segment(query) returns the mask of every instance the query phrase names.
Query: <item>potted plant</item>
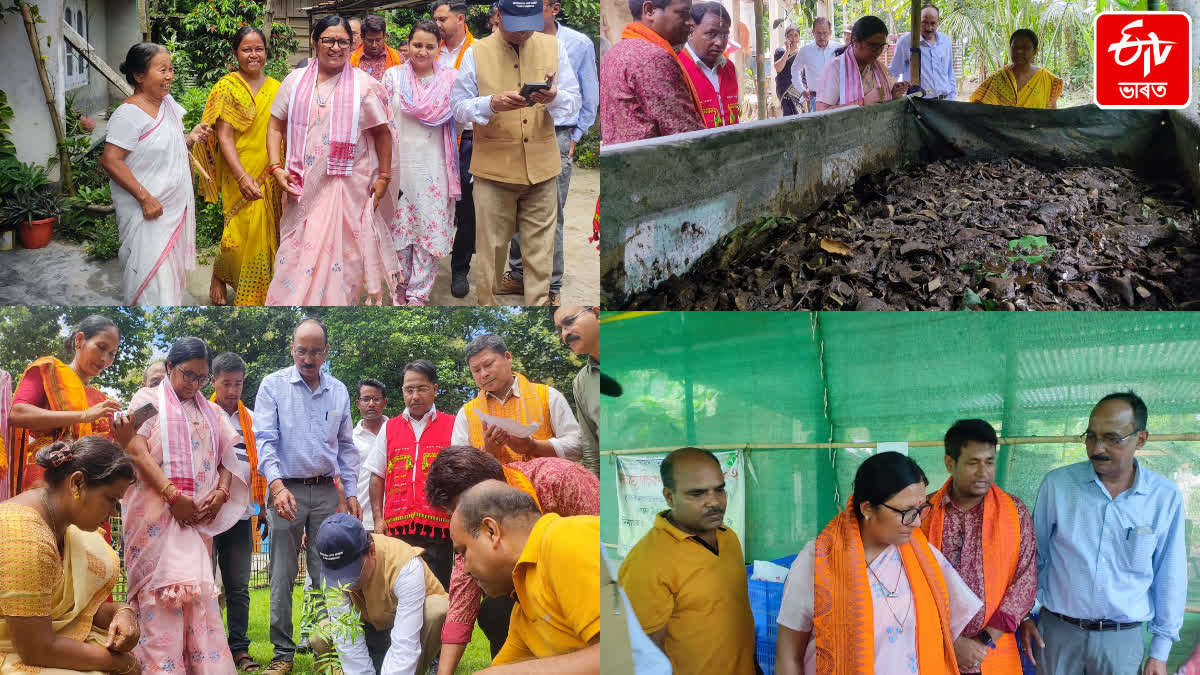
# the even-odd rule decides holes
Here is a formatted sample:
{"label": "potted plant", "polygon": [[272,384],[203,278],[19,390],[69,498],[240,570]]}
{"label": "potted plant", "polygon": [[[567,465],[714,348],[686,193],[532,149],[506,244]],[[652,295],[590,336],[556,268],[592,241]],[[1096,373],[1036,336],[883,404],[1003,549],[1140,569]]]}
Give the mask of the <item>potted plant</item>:
{"label": "potted plant", "polygon": [[50,182],[44,168],[32,163],[13,162],[7,165],[4,179],[11,191],[4,199],[2,207],[4,221],[10,224],[17,224],[19,237],[23,246],[28,249],[42,248],[49,243],[56,220],[61,211],[57,195],[53,194]]}

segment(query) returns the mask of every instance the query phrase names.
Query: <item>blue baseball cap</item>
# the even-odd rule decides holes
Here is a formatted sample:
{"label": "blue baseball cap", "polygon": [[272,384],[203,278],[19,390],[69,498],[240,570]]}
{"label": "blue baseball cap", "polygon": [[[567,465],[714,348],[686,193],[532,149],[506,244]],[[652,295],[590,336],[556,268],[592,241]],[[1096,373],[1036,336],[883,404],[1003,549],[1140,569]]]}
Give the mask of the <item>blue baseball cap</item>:
{"label": "blue baseball cap", "polygon": [[544,28],[543,7],[542,0],[499,0],[498,4],[503,30],[510,32],[540,31]]}
{"label": "blue baseball cap", "polygon": [[315,547],[322,561],[322,577],[327,587],[352,586],[358,582],[362,569],[362,557],[370,547],[371,541],[361,521],[347,513],[335,513],[324,520],[316,536]]}

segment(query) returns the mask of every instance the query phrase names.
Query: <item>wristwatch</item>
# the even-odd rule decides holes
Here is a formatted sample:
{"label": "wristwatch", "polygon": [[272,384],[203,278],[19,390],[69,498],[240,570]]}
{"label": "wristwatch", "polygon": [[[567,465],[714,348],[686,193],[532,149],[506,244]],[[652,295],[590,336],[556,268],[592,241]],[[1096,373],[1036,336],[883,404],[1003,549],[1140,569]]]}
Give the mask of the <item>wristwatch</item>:
{"label": "wristwatch", "polygon": [[980,631],[974,638],[989,648],[996,648],[996,645],[987,629]]}

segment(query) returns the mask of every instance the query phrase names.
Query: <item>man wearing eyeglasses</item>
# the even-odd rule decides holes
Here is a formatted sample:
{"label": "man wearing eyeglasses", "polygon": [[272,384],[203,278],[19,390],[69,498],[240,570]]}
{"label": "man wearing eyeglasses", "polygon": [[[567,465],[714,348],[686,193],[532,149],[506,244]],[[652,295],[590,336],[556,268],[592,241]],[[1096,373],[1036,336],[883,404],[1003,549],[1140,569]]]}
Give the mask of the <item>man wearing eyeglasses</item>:
{"label": "man wearing eyeglasses", "polygon": [[402,391],[406,407],[400,415],[389,419],[364,455],[364,469],[369,478],[363,489],[369,489],[374,533],[392,535],[424,551],[423,559],[445,588],[449,588],[453,558],[452,547],[448,534],[449,514],[444,510],[430,506],[426,496],[425,484],[432,464],[442,450],[449,446],[456,416],[436,410],[435,404],[438,388],[438,376],[434,363],[420,358],[408,364],[402,370]]}
{"label": "man wearing eyeglasses", "polygon": [[940,489],[930,496],[931,512],[921,519],[921,526],[931,544],[939,549],[974,594],[984,600],[984,605],[966,625],[954,643],[959,672],[992,675],[1021,675],[1021,666],[1015,633],[1033,605],[1037,587],[1036,547],[1031,516],[1024,503],[995,486],[995,458],[998,442],[996,431],[988,422],[979,419],[958,420],[944,435],[945,465],[950,477]]}
{"label": "man wearing eyeglasses", "polygon": [[586,356],[587,361],[574,378],[572,386],[581,433],[582,447],[582,464],[599,477],[599,462],[598,429],[600,382],[599,359],[599,307],[566,306],[550,308],[551,317],[563,341],[575,354]]}
{"label": "man wearing eyeglasses", "polygon": [[[939,10],[931,4],[926,4],[921,12],[920,37],[920,83],[925,92],[925,98],[957,100],[957,86],[954,70],[952,42],[948,35],[939,31],[940,19]],[[900,36],[889,70],[898,81],[908,80],[910,75],[911,49],[912,32]]]}
{"label": "man wearing eyeglasses", "polygon": [[388,404],[385,383],[373,378],[361,378],[358,384],[357,406],[361,416],[353,432],[353,440],[359,452],[361,462],[359,472],[359,502],[363,512],[362,525],[369,533],[374,531],[374,508],[369,492],[371,473],[368,466],[367,458],[388,418],[383,413]]}
{"label": "man wearing eyeglasses", "polygon": [[[1147,675],[1166,675],[1166,659],[1173,643],[1178,641],[1183,618],[1187,578],[1183,526],[1183,504],[1180,491],[1171,481],[1149,470],[1134,457],[1148,439],[1146,404],[1135,393],[1108,394],[1093,408],[1083,439],[1089,461],[1064,466],[1047,474],[1039,490],[1034,515],[1037,549],[1039,622],[1026,618],[1021,625],[1021,648],[1036,664],[1040,675],[1143,673]],[[1152,638],[1145,666],[1142,624],[1147,623]]]}
{"label": "man wearing eyeglasses", "polygon": [[[328,333],[321,320],[309,317],[300,321],[293,333],[290,349],[294,365],[265,376],[257,392],[253,428],[259,455],[259,470],[268,482],[268,516],[272,542],[270,547],[271,619],[270,637],[274,647],[274,658],[263,675],[284,675],[291,671],[296,645],[293,638],[292,597],[302,539],[314,541],[321,524],[336,511],[347,512],[360,520],[362,516],[358,500],[359,453],[353,439],[347,386],[322,369],[328,354]],[[320,587],[322,561],[313,546],[307,548],[308,573],[314,587]],[[341,498],[333,480],[340,477],[345,498]]]}

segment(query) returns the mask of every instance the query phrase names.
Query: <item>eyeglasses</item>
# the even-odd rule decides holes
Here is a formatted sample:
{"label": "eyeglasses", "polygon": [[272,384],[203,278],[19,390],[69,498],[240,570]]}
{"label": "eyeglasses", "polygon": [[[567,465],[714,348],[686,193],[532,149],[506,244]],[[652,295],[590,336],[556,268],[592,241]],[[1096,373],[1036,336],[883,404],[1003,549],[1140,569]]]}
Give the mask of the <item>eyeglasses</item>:
{"label": "eyeglasses", "polygon": [[337,48],[345,49],[349,47],[351,43],[351,40],[331,38],[319,38],[319,43],[328,48],[339,47]]}
{"label": "eyeglasses", "polygon": [[411,387],[406,387],[402,389],[402,393],[406,396],[410,396],[415,394],[426,395],[435,390],[431,387],[422,385],[423,386]]}
{"label": "eyeglasses", "polygon": [[562,319],[558,327],[559,331],[571,328],[578,317],[591,310],[593,307],[585,307],[583,310],[571,316]]}
{"label": "eyeglasses", "polygon": [[1105,447],[1116,447],[1131,437],[1141,432],[1140,428],[1124,436],[1119,436],[1115,433],[1109,433],[1102,436],[1098,436],[1093,432],[1089,431],[1085,432],[1079,436],[1080,440],[1087,445],[1095,445],[1101,441]]}
{"label": "eyeglasses", "polygon": [[328,347],[323,347],[312,351],[302,347],[293,347],[293,353],[300,358],[305,358],[310,355],[316,357],[322,356],[326,351]]}
{"label": "eyeglasses", "polygon": [[887,42],[882,43],[864,42],[872,51],[880,52],[887,47]]}
{"label": "eyeglasses", "polygon": [[175,372],[179,373],[185,383],[190,382],[195,383],[202,387],[207,385],[211,380],[211,376],[208,374],[196,374],[181,368],[175,368]]}
{"label": "eyeglasses", "polygon": [[363,403],[367,404],[378,403],[382,402],[384,399],[381,397],[373,396],[368,397],[360,397],[358,400]]}
{"label": "eyeglasses", "polygon": [[899,514],[903,525],[910,526],[914,524],[918,518],[924,518],[932,508],[932,503],[926,502],[918,507],[913,509],[901,510],[884,503],[882,505]]}

